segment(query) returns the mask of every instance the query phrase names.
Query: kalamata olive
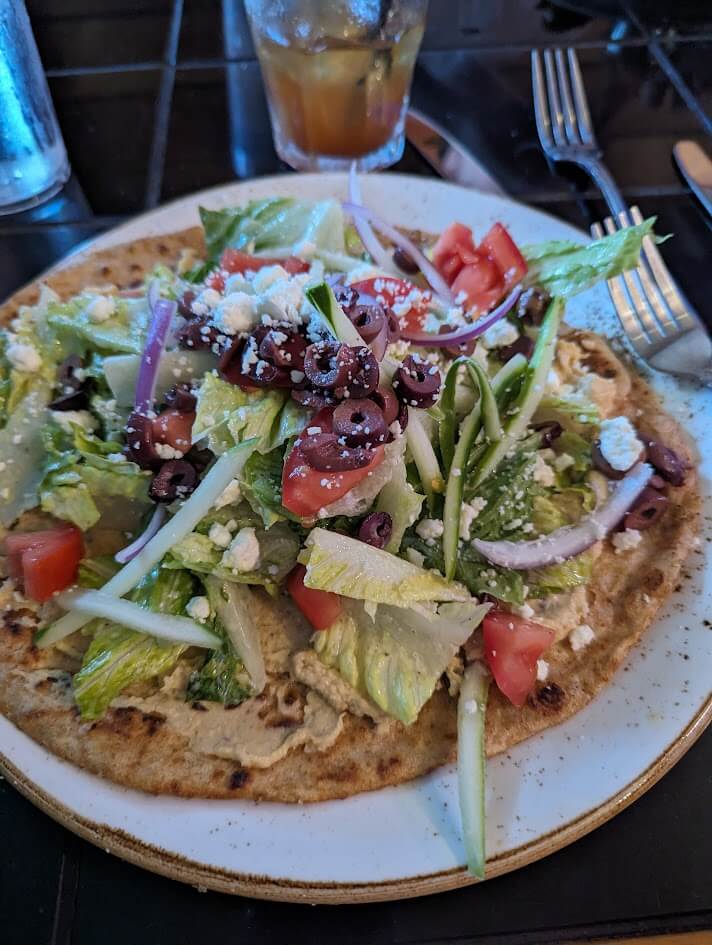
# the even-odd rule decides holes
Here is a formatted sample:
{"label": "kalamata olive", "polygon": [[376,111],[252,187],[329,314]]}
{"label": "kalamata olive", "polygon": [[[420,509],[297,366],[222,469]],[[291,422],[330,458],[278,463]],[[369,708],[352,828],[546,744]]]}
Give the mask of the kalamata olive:
{"label": "kalamata olive", "polygon": [[367,305],[359,304],[352,307],[348,313],[348,317],[357,329],[363,340],[368,344],[374,340],[381,331],[386,321],[386,313],[383,307],[377,303]]}
{"label": "kalamata olive", "polygon": [[322,341],[308,346],[305,353],[304,362],[304,371],[308,380],[316,387],[331,390],[348,384],[358,368],[354,349],[335,341]]}
{"label": "kalamata olive", "polygon": [[246,342],[245,338],[236,338],[228,348],[223,351],[218,360],[218,371],[221,377],[228,382],[233,384],[237,384],[243,379],[242,364],[242,359]]}
{"label": "kalamata olive", "polygon": [[526,335],[520,335],[518,339],[509,345],[497,349],[497,354],[498,358],[501,362],[506,363],[516,355],[521,354],[529,361],[534,350],[534,341]]}
{"label": "kalamata olive", "polygon": [[386,307],[385,310],[387,322],[387,339],[389,343],[396,341],[400,338],[401,331],[398,317],[390,307]]}
{"label": "kalamata olive", "polygon": [[143,469],[154,469],[161,465],[161,460],[155,448],[155,442],[153,420],[145,415],[134,411],[128,418],[126,429],[126,451],[130,459]]}
{"label": "kalamata olive", "polygon": [[192,310],[192,305],[196,297],[196,292],[191,289],[187,289],[183,294],[181,298],[178,302],[177,310],[179,315],[188,320],[195,318],[195,314]]}
{"label": "kalamata olive", "polygon": [[401,405],[392,389],[387,387],[379,387],[370,395],[370,399],[379,407],[382,412],[386,425],[389,426],[398,417],[401,407]]}
{"label": "kalamata olive", "polygon": [[384,548],[390,539],[392,532],[393,525],[391,516],[385,512],[377,512],[369,514],[360,525],[358,533],[358,538],[362,541],[380,549]]}
{"label": "kalamata olive", "polygon": [[377,359],[368,347],[352,347],[350,351],[355,359],[355,368],[351,370],[345,384],[336,386],[334,393],[339,398],[361,398],[369,396],[378,386],[380,375],[380,369]]}
{"label": "kalamata olive", "polygon": [[553,442],[560,437],[563,431],[561,424],[556,421],[548,421],[535,424],[531,427],[536,431],[542,433],[542,447],[550,447]]}
{"label": "kalamata olive", "polygon": [[[616,480],[622,479],[629,470],[619,470],[613,467],[605,458],[602,452],[599,439],[592,444],[591,452],[593,464],[597,469],[609,478]],[[645,458],[645,448],[643,447],[640,455],[636,460],[636,462],[640,461]]]}
{"label": "kalamata olive", "polygon": [[156,443],[169,446],[185,454],[191,448],[191,430],[196,417],[194,412],[182,412],[174,408],[167,408],[160,413],[153,422],[153,435]]}
{"label": "kalamata olive", "polygon": [[[464,356],[468,357],[473,354],[477,343],[476,338],[462,343],[447,346],[442,349],[452,357]],[[439,327],[438,334],[444,334],[450,333],[456,330],[453,325],[444,324]]]}
{"label": "kalamata olive", "polygon": [[291,394],[292,399],[306,408],[318,411],[333,403],[333,398],[329,397],[325,391],[318,393],[309,390],[301,389],[292,389]]}
{"label": "kalamata olive", "polygon": [[165,395],[165,403],[172,408],[182,413],[194,413],[196,409],[197,399],[189,384],[183,383],[175,385],[168,390]]}
{"label": "kalamata olive", "polygon": [[81,370],[83,363],[81,357],[75,353],[67,357],[58,368],[56,382],[62,393],[67,394],[72,390],[79,390],[83,383],[77,375],[77,371]]}
{"label": "kalamata olive", "polygon": [[414,355],[409,355],[404,360],[401,366],[396,372],[393,383],[393,387],[400,400],[411,406],[426,408],[432,406],[436,401],[440,390],[441,382],[440,373],[436,367]]}
{"label": "kalamata olive", "polygon": [[336,435],[331,433],[322,433],[309,436],[300,437],[299,446],[307,461],[312,468],[319,471],[337,472],[362,468],[368,465],[374,455],[370,451],[359,447],[351,448],[340,444]]}
{"label": "kalamata olive", "polygon": [[158,502],[170,502],[178,498],[185,498],[193,492],[198,484],[197,472],[189,462],[183,459],[168,460],[163,464],[154,477],[149,488],[149,495],[152,500]]}
{"label": "kalamata olive", "polygon": [[647,486],[623,519],[623,528],[628,529],[643,530],[651,526],[663,513],[669,502],[667,496]]}
{"label": "kalamata olive", "polygon": [[539,326],[542,322],[548,306],[551,300],[551,296],[547,292],[541,288],[534,286],[522,292],[517,303],[516,314],[526,322],[532,325]]}
{"label": "kalamata olive", "polygon": [[659,474],[654,474],[651,478],[648,484],[651,488],[661,491],[665,490],[667,484],[663,478]]}
{"label": "kalamata olive", "polygon": [[78,388],[59,396],[48,404],[49,409],[55,411],[64,411],[85,409],[88,405],[89,401],[89,391],[85,388]]}
{"label": "kalamata olive", "polygon": [[393,262],[405,273],[412,274],[419,272],[419,266],[408,252],[397,246],[392,255]]}
{"label": "kalamata olive", "polygon": [[337,282],[332,287],[336,300],[340,306],[348,315],[351,308],[359,303],[359,294],[357,290],[350,286]]}
{"label": "kalamata olive", "polygon": [[382,443],[388,438],[388,427],[381,409],[371,400],[350,398],[339,404],[334,410],[332,422],[332,428],[335,435],[345,438],[347,446],[361,446]]}
{"label": "kalamata olive", "polygon": [[204,319],[195,317],[192,321],[189,321],[181,327],[177,334],[177,340],[180,348],[193,350],[204,350],[211,349],[216,342],[220,333],[215,326],[209,325]]}
{"label": "kalamata olive", "polygon": [[303,373],[304,357],[307,345],[306,339],[297,332],[285,330],[278,327],[269,330],[259,344],[259,353],[262,358],[279,367],[285,367],[292,371]]}
{"label": "kalamata olive", "polygon": [[680,486],[685,482],[686,464],[675,451],[654,439],[646,438],[647,458],[659,474],[663,478],[675,486]]}

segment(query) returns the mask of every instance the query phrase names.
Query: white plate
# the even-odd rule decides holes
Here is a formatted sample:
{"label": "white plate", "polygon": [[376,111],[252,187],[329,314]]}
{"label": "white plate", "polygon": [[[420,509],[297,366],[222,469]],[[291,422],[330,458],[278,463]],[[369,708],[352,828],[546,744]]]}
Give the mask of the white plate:
{"label": "white plate", "polygon": [[[310,901],[357,901],[417,895],[468,883],[461,840],[454,766],[411,783],[340,801],[301,806],[156,798],[112,785],[57,759],[0,717],[0,738],[6,771],[21,791],[70,828],[133,862],[195,884],[253,896]],[[535,737],[488,764],[487,819],[488,876],[512,869],[552,852],[611,817],[658,779],[699,735],[712,715],[709,680],[712,663],[712,634],[702,622],[712,611],[712,575],[705,537],[689,563],[689,576],[611,685],[591,705],[568,722]],[[553,218],[502,198],[485,195],[433,181],[388,174],[365,179],[364,200],[394,222],[437,232],[455,219],[467,222],[481,235],[495,219],[506,223],[519,243],[558,238],[582,239],[582,233]],[[101,249],[138,237],[173,231],[198,223],[197,207],[235,205],[253,198],[279,194],[310,198],[347,195],[342,175],[290,175],[228,185],[181,200],[140,217],[96,239],[90,249]],[[701,445],[712,424],[712,392],[653,378],[669,410]],[[604,285],[570,304],[566,319],[576,325],[615,335],[618,326]],[[702,485],[707,509],[705,525],[709,530],[711,450],[701,458]]]}

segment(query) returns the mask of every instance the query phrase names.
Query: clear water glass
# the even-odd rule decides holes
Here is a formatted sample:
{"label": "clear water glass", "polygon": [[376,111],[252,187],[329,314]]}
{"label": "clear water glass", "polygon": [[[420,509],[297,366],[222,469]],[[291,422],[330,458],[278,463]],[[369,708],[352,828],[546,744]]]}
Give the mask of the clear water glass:
{"label": "clear water glass", "polygon": [[23,0],[0,0],[0,214],[7,214],[30,208],[50,198],[64,185],[70,173],[66,152],[48,87]]}
{"label": "clear water glass", "polygon": [[276,151],[283,160],[298,170],[344,170],[356,159],[358,169],[365,171],[388,166],[401,158],[404,145],[404,125],[414,66],[424,30],[428,0],[244,0],[267,94]]}

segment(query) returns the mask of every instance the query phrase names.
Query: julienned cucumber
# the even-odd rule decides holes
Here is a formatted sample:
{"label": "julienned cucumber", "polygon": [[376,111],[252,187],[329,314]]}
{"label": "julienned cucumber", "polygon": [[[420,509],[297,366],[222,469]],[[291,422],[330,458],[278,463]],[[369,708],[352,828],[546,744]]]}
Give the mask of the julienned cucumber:
{"label": "julienned cucumber", "polygon": [[463,836],[468,869],[471,874],[479,879],[484,879],[486,858],[485,841],[485,718],[489,678],[480,663],[473,663],[466,667],[460,690],[458,708],[458,787]]}
{"label": "julienned cucumber", "polygon": [[408,425],[406,429],[406,436],[407,444],[418,472],[427,500],[429,509],[432,515],[435,495],[443,491],[444,483],[438,460],[429,437],[420,418],[421,411],[410,407]]}
{"label": "julienned cucumber", "polygon": [[535,348],[520,391],[515,402],[509,410],[510,418],[505,425],[503,436],[501,440],[488,446],[476,470],[472,485],[475,489],[493,472],[527,427],[543,395],[547,377],[554,358],[558,330],[563,316],[565,305],[563,299],[554,299],[550,304],[538,335]]}
{"label": "julienned cucumber", "polygon": [[461,424],[459,437],[454,454],[447,483],[443,520],[443,547],[446,577],[450,580],[454,578],[457,562],[460,510],[461,510],[467,459],[474,445],[483,417],[486,434],[491,442],[497,442],[502,434],[501,423],[494,393],[482,367],[468,359],[465,363],[474,385],[479,386],[480,398],[477,404]]}

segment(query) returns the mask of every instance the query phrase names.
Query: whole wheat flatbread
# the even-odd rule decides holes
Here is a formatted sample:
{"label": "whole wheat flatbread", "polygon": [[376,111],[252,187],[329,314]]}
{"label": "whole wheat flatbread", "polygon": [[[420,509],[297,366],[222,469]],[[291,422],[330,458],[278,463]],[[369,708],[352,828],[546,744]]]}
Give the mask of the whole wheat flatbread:
{"label": "whole wheat flatbread", "polygon": [[[66,759],[114,782],[146,791],[188,797],[249,798],[288,802],[307,802],[338,798],[410,780],[456,758],[456,701],[439,688],[411,727],[394,724],[380,729],[369,720],[347,715],[342,735],[330,749],[322,753],[297,749],[268,769],[252,769],[190,750],[187,739],[166,725],[162,715],[129,706],[111,709],[101,722],[81,723],[60,667],[47,668],[47,654],[32,647],[31,614],[19,606],[6,612],[0,631],[0,711],[42,745]],[[487,713],[487,753],[493,756],[539,731],[558,724],[585,706],[612,678],[630,649],[636,644],[678,582],[681,568],[697,534],[700,501],[694,467],[683,487],[669,490],[670,506],[660,521],[644,533],[640,546],[619,557],[607,541],[586,590],[590,609],[586,620],[597,630],[594,643],[576,654],[565,640],[556,644],[545,654],[550,667],[548,681],[539,684],[524,709],[514,708],[493,686]],[[197,227],[167,236],[146,238],[93,255],[43,280],[62,296],[73,295],[86,286],[110,283],[129,288],[159,261],[171,263],[186,246],[202,251],[202,231]],[[648,386],[622,364],[602,339],[586,332],[574,336],[588,346],[593,369],[621,380],[620,412],[628,412],[639,431],[661,439],[693,464],[691,449],[681,429],[664,410]],[[267,630],[272,622],[301,620],[286,598],[275,602],[258,590],[253,597],[258,619]],[[11,320],[20,304],[31,304],[37,299],[38,287],[36,283],[20,291],[0,308],[1,323]]]}

